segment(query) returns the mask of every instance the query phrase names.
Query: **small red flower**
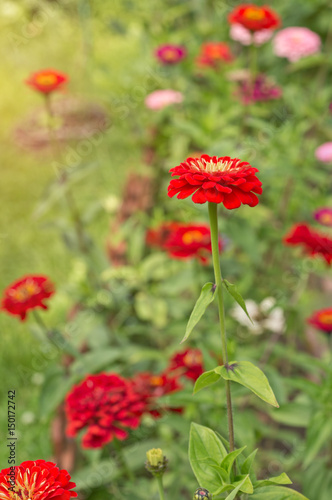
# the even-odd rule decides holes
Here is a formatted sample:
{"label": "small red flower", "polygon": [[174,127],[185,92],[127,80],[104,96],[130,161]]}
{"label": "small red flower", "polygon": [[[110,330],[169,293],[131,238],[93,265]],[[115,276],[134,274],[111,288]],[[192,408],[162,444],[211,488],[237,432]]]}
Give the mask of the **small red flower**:
{"label": "small red flower", "polygon": [[326,236],[319,233],[306,224],[298,224],[293,227],[289,233],[284,239],[284,242],[289,245],[302,245],[305,251],[309,256],[313,256],[320,255],[324,258],[328,265],[330,265],[332,261],[332,239]]}
{"label": "small red flower", "polygon": [[245,105],[248,105],[254,102],[263,102],[272,100],[280,98],[282,94],[282,89],[270,81],[265,75],[261,74],[256,77],[253,83],[250,78],[243,80],[240,84],[239,90],[237,94]]}
{"label": "small red flower", "polygon": [[178,375],[172,376],[166,372],[157,375],[147,372],[136,374],[133,379],[133,383],[137,392],[141,395],[144,400],[148,402],[148,413],[157,418],[162,415],[163,411],[182,412],[182,408],[178,408],[160,407],[158,403],[158,399],[163,396],[180,390],[182,389]]}
{"label": "small red flower", "polygon": [[218,67],[222,63],[228,63],[233,61],[234,57],[227,43],[219,42],[210,42],[202,44],[201,49],[196,61],[199,66],[209,66],[214,68]]}
{"label": "small red flower", "polygon": [[47,69],[32,74],[26,81],[27,84],[36,90],[44,94],[48,94],[52,92],[61,88],[69,79],[67,75],[51,69]]}
{"label": "small red flower", "polygon": [[332,334],[332,307],[323,309],[320,310],[315,312],[311,317],[307,319],[307,322],[316,328],[320,330],[329,334]]}
{"label": "small red flower", "polygon": [[332,208],[322,208],[318,210],[314,213],[314,215],[315,219],[322,225],[330,227],[332,227]]}
{"label": "small red flower", "polygon": [[[43,460],[37,460],[35,461],[26,461],[17,466],[1,470],[0,475],[0,496],[1,500],[62,500],[70,500],[71,497],[77,497],[77,493],[71,490],[77,485],[69,480],[72,478],[66,470],[60,470],[54,463]],[[14,492],[9,489],[14,487]]]}
{"label": "small red flower", "polygon": [[[205,224],[188,224],[171,222],[162,224],[157,230],[149,230],[147,234],[147,243],[153,246],[157,246],[167,251],[170,256],[176,259],[180,259],[196,258],[204,264],[208,262],[208,256],[212,253],[211,242],[211,235],[209,226]],[[222,243],[220,239],[219,244],[220,251],[222,248]]]}
{"label": "small red flower", "polygon": [[166,65],[170,65],[178,63],[186,57],[186,49],[182,46],[170,44],[166,44],[161,46],[157,48],[155,54],[159,61]]}
{"label": "small red flower", "polygon": [[199,158],[189,158],[178,166],[171,169],[172,175],[180,178],[171,180],[168,189],[168,196],[172,197],[176,195],[178,199],[183,199],[192,195],[192,201],[201,204],[206,202],[221,203],[228,209],[234,209],[240,207],[242,203],[252,207],[257,205],[259,201],[255,193],[260,194],[262,193],[261,183],[256,176],[258,169],[254,168],[248,163],[236,158],[224,157],[211,157],[207,155],[203,155]]}
{"label": "small red flower", "polygon": [[128,437],[128,429],[136,429],[140,424],[142,414],[147,411],[147,395],[142,395],[135,389],[135,385],[131,380],[127,380],[114,373],[96,375],[89,375],[79,384],[74,386],[66,398],[66,412],[68,423],[66,432],[68,436],[74,437],[81,429],[88,429],[83,437],[82,444],[83,448],[98,448],[115,439],[123,440]]}
{"label": "small red flower", "polygon": [[257,31],[265,29],[275,29],[280,26],[280,19],[276,12],[266,5],[261,7],[253,4],[243,4],[234,8],[234,9],[229,15],[228,19],[231,24],[240,24],[246,28],[252,31]]}
{"label": "small red flower", "polygon": [[181,375],[194,381],[202,374],[204,370],[202,352],[198,349],[188,349],[180,353],[177,353],[171,358],[168,370],[171,371],[175,371],[181,373]]}
{"label": "small red flower", "polygon": [[40,307],[47,310],[47,306],[43,302],[54,294],[54,287],[50,280],[46,276],[32,275],[27,275],[10,285],[4,292],[1,305],[1,309],[6,311],[10,314],[20,316],[21,321],[25,320],[28,310]]}

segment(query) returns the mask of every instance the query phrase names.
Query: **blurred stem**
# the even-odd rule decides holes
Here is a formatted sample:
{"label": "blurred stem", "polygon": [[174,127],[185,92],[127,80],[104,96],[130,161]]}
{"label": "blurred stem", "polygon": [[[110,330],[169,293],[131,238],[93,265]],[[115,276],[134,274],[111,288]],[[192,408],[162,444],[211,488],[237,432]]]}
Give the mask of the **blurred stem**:
{"label": "blurred stem", "polygon": [[164,489],[163,487],[162,476],[158,476],[157,479],[158,486],[159,492],[160,500],[165,500]]}
{"label": "blurred stem", "polygon": [[[84,227],[78,210],[71,192],[70,191],[68,186],[65,186],[64,193],[65,198],[74,224],[78,245],[82,253],[88,253],[88,249],[85,241],[84,234]],[[55,157],[61,156],[61,150],[57,139],[53,129],[53,122],[54,116],[53,111],[51,105],[51,94],[45,94],[45,105],[48,121],[48,126],[50,139],[54,152]],[[66,183],[67,180],[65,172],[62,172],[59,182],[62,183]]]}
{"label": "blurred stem", "polygon": [[67,341],[60,331],[56,330],[56,331],[49,329],[36,309],[33,309],[32,312],[36,322],[44,332],[48,340],[59,350],[61,350],[72,356],[77,357],[79,356],[79,352]]}
{"label": "blurred stem", "polygon": [[81,26],[83,43],[83,50],[85,62],[85,66],[89,62],[92,52],[93,44],[93,40],[91,26],[91,9],[90,0],[78,0],[78,4],[77,8]]}
{"label": "blurred stem", "polygon": [[122,446],[119,440],[115,438],[114,438],[113,442],[116,453],[116,455],[120,465],[128,479],[132,482],[136,481],[135,480],[135,477],[133,473],[129,467],[124,457],[123,452]]}
{"label": "blurred stem", "polygon": [[250,52],[249,57],[250,61],[249,62],[249,67],[251,78],[252,85],[254,85],[255,80],[257,73],[257,48],[253,42],[250,47]]}
{"label": "blurred stem", "polygon": [[[212,254],[216,285],[217,287],[217,296],[219,313],[220,329],[221,333],[222,353],[223,363],[227,369],[228,366],[227,341],[226,335],[225,322],[224,305],[222,287],[222,278],[219,259],[219,246],[218,223],[217,209],[218,205],[216,203],[208,202],[209,215],[210,221],[211,234]],[[227,409],[229,438],[230,446],[230,452],[234,451],[234,429],[231,394],[230,381],[225,380],[226,387]]]}

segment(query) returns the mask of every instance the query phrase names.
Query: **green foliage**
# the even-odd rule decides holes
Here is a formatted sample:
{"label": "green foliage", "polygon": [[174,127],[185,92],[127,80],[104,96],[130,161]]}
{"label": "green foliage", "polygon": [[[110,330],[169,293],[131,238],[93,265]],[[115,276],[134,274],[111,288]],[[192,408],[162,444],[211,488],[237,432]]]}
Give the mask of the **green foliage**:
{"label": "green foliage", "polygon": [[189,318],[184,338],[182,339],[181,343],[185,342],[189,337],[192,331],[198,322],[199,322],[208,306],[214,299],[216,294],[216,286],[212,283],[206,283],[202,288],[201,293],[199,297]]}

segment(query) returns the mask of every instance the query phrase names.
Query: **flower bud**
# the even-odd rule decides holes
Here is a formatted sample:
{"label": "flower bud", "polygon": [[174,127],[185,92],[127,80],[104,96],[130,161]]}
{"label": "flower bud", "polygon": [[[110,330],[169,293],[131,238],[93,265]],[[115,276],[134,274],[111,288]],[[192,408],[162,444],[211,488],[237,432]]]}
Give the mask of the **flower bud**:
{"label": "flower bud", "polygon": [[193,499],[194,500],[212,500],[212,495],[207,489],[203,488],[198,488],[195,492]]}
{"label": "flower bud", "polygon": [[162,450],[158,448],[159,449],[152,449],[150,450],[146,453],[147,457],[147,461],[145,465],[146,469],[153,475],[155,476],[159,476],[163,475],[167,468],[168,462],[167,458],[164,456]]}

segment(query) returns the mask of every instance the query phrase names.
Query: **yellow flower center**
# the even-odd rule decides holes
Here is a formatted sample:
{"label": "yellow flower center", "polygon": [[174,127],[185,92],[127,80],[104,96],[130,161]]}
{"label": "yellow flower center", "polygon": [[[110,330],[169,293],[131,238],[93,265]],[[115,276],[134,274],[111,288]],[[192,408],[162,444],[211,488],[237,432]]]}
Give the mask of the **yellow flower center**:
{"label": "yellow flower center", "polygon": [[37,294],[41,291],[40,287],[33,281],[31,280],[26,281],[26,282],[21,284],[18,288],[9,291],[10,296],[17,302],[23,303],[33,296]]}
{"label": "yellow flower center", "polygon": [[260,20],[264,19],[265,15],[265,14],[264,10],[258,7],[248,7],[244,12],[244,17],[250,20]]}
{"label": "yellow flower center", "polygon": [[153,376],[150,378],[150,382],[152,386],[162,386],[163,384],[163,378],[159,376]]}
{"label": "yellow flower center", "polygon": [[325,312],[320,314],[319,317],[319,322],[320,320],[323,324],[330,325],[332,326],[332,311],[330,312]]}
{"label": "yellow flower center", "polygon": [[169,61],[173,61],[177,59],[178,54],[177,53],[174,49],[168,48],[170,49],[168,49],[164,51],[162,56],[165,60]]}
{"label": "yellow flower center", "polygon": [[207,161],[203,159],[195,159],[195,162],[190,163],[191,169],[198,172],[210,173],[211,174],[225,172],[230,170],[234,171],[237,170],[241,170],[241,167],[237,168],[234,164],[233,160],[225,161],[219,161],[215,163],[211,160]]}
{"label": "yellow flower center", "polygon": [[201,242],[204,238],[203,234],[198,230],[189,230],[183,235],[182,240],[184,244],[189,245],[196,242]]}
{"label": "yellow flower center", "polygon": [[190,352],[185,355],[184,360],[185,365],[190,367],[191,366],[199,364],[202,362],[202,357],[201,353],[195,352]]}
{"label": "yellow flower center", "polygon": [[328,224],[332,223],[332,213],[323,213],[320,217],[320,221],[324,224]]}
{"label": "yellow flower center", "polygon": [[57,78],[54,74],[50,73],[42,73],[36,76],[36,83],[43,86],[49,86],[53,85],[57,82]]}

